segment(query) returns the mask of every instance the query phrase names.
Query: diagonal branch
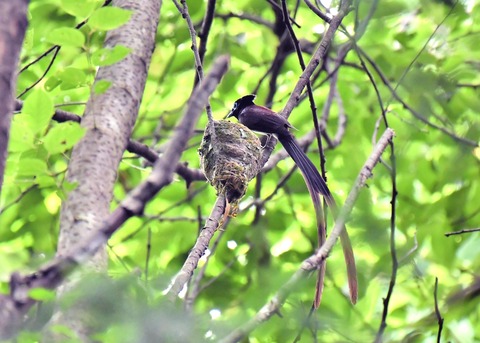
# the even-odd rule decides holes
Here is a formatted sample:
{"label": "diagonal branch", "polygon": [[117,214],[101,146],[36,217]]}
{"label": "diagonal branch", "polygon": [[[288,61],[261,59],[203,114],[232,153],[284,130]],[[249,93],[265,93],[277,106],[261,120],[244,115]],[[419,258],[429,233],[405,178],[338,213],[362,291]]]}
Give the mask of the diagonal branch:
{"label": "diagonal branch", "polygon": [[454,140],[460,143],[470,146],[475,147],[479,146],[478,142],[459,136],[455,133],[443,127],[438,125],[431,122],[427,119],[420,113],[402,99],[396,90],[391,84],[388,79],[383,73],[382,71],[372,58],[366,54],[366,52],[361,49],[357,48],[358,53],[359,51],[359,55],[363,56],[370,64],[378,75],[384,84],[388,88],[392,95],[395,100],[396,100],[416,118],[428,126],[440,131],[450,137]]}
{"label": "diagonal branch", "polygon": [[231,343],[240,341],[244,338],[259,325],[267,320],[279,311],[288,296],[311,272],[316,270],[321,263],[325,260],[335,244],[342,231],[346,221],[359,195],[361,189],[372,174],[372,172],[389,143],[393,138],[394,134],[393,130],[387,129],[378,142],[362,168],[345,202],[335,223],[334,228],[326,241],[317,252],[317,253],[304,260],[300,267],[272,298],[269,302],[262,307],[253,318],[234,331],[226,337],[220,340],[221,343]]}
{"label": "diagonal branch", "polygon": [[147,179],[134,189],[120,205],[90,237],[62,257],[58,257],[53,261],[31,274],[22,276],[18,274],[13,274],[10,283],[10,295],[0,296],[0,338],[12,337],[19,329],[22,323],[23,317],[36,301],[29,297],[29,291],[33,288],[41,288],[54,289],[63,281],[68,274],[91,257],[99,248],[103,246],[112,234],[130,217],[141,214],[145,205],[157,192],[170,183],[178,161],[199,118],[210,94],[212,93],[227,70],[229,61],[228,56],[220,56],[216,61],[210,72],[194,91],[189,101],[185,114],[177,127],[164,155],[159,158]]}
{"label": "diagonal branch", "polygon": [[[332,42],[335,34],[343,19],[348,13],[350,7],[351,1],[344,0],[341,5],[338,13],[331,21],[329,26],[322,39],[319,46],[313,55],[310,61],[301,75],[296,85],[293,90],[289,99],[283,110],[279,114],[287,118],[298,103],[302,92],[309,82],[310,78],[316,69],[324,59],[326,57],[328,49]],[[276,138],[272,137],[265,147],[261,163],[265,164],[268,160],[277,142]]]}
{"label": "diagonal branch", "polygon": [[[207,44],[210,31],[212,25],[215,12],[216,0],[208,0],[207,7],[205,14],[205,16],[203,20],[201,29],[198,35],[200,39],[200,42],[198,50],[200,61],[202,64],[207,50]],[[195,85],[199,82],[199,77],[197,73],[195,80]]]}
{"label": "diagonal branch", "polygon": [[197,266],[198,262],[205,252],[208,247],[209,243],[217,229],[225,212],[225,207],[226,203],[223,195],[219,195],[216,202],[213,207],[212,211],[195,243],[181,269],[177,274],[169,288],[168,295],[171,300],[174,300],[189,280]]}

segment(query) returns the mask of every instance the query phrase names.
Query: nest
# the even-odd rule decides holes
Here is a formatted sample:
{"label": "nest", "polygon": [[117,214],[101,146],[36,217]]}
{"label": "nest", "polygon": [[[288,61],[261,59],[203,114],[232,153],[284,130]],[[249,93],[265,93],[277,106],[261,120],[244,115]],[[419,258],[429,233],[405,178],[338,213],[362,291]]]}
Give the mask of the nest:
{"label": "nest", "polygon": [[260,141],[255,134],[242,124],[221,120],[213,123],[215,133],[212,140],[212,133],[211,124],[208,125],[205,131],[199,151],[202,167],[208,181],[216,190],[218,194],[223,194],[231,208],[231,215],[235,215],[238,203],[245,194],[248,186],[249,181],[255,177],[261,168],[260,162],[262,150]]}

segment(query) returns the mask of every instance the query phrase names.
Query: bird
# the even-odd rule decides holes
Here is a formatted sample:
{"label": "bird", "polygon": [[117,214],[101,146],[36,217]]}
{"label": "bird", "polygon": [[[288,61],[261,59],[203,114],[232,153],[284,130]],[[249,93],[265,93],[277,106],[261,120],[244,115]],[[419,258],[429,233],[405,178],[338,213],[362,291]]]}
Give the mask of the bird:
{"label": "bird", "polygon": [[[237,118],[239,122],[251,130],[275,135],[284,148],[294,161],[300,170],[310,194],[314,205],[319,231],[319,244],[322,245],[326,238],[325,230],[319,222],[323,222],[323,213],[321,209],[320,195],[324,197],[326,203],[336,219],[338,209],[335,200],[325,181],[315,166],[301,148],[290,131],[293,127],[285,118],[268,108],[254,104],[255,95],[250,94],[242,97],[235,101],[233,106],[226,118],[233,117]],[[344,226],[340,238],[347,268],[347,272],[351,303],[355,304],[358,298],[358,288],[357,275],[354,256],[352,246],[346,229]],[[314,303],[314,307],[318,308],[320,303],[323,286],[323,280],[326,266],[322,265],[319,272]]]}

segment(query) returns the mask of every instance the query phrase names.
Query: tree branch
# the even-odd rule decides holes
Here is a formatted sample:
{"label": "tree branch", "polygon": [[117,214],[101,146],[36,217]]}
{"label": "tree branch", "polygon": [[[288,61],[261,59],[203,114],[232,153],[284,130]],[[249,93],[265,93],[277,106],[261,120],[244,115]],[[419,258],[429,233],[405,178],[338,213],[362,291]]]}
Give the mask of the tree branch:
{"label": "tree branch", "polygon": [[38,271],[28,275],[22,276],[18,274],[13,274],[10,283],[10,295],[0,296],[0,337],[5,338],[12,337],[18,330],[22,323],[23,317],[31,306],[35,305],[35,300],[29,297],[29,291],[33,288],[55,289],[73,269],[82,264],[95,253],[128,218],[141,214],[146,202],[150,200],[159,190],[170,183],[178,161],[200,115],[209,97],[227,70],[229,58],[226,56],[222,56],[217,59],[210,72],[194,91],[184,115],[173,136],[164,154],[157,160],[151,173],[144,182],[135,188],[120,205],[90,237],[62,257],[58,257],[50,263],[42,267]]}
{"label": "tree branch", "polygon": [[11,120],[14,105],[13,101],[16,88],[16,79],[20,53],[28,23],[27,14],[28,0],[22,0],[17,2],[1,1],[0,3],[0,105],[0,193],[2,189],[7,153]]}
{"label": "tree branch", "polygon": [[[287,118],[298,103],[302,92],[308,83],[313,73],[321,62],[323,61],[327,53],[328,48],[333,40],[335,34],[343,19],[348,13],[351,1],[344,0],[341,5],[338,13],[331,21],[329,26],[322,39],[319,46],[313,55],[310,61],[301,75],[287,103],[284,108],[279,114]],[[272,137],[265,147],[262,157],[262,164],[265,164],[270,156],[277,142],[276,138]]]}
{"label": "tree branch", "polygon": [[438,290],[438,279],[436,276],[435,280],[434,291],[434,300],[435,314],[437,319],[438,327],[437,339],[437,343],[441,343],[441,335],[443,328],[444,318],[442,318],[439,308],[438,303],[438,294],[437,296]]}
{"label": "tree branch", "polygon": [[297,272],[287,281],[284,284],[268,303],[263,306],[252,319],[247,322],[227,336],[219,341],[222,343],[231,343],[240,341],[258,326],[265,321],[278,312],[289,295],[297,286],[301,282],[325,260],[335,244],[341,233],[348,217],[357,199],[361,189],[372,174],[373,169],[380,159],[382,154],[394,136],[393,130],[387,129],[379,140],[370,156],[365,163],[357,177],[356,181],[351,190],[340,212],[333,229],[326,241],[315,254],[304,260]]}
{"label": "tree branch", "polygon": [[[157,152],[141,142],[129,138],[126,150],[139,156],[144,158],[148,161],[153,164],[157,161],[159,157]],[[205,175],[203,173],[200,169],[189,168],[186,162],[178,162],[175,172],[183,178],[186,182],[188,187],[193,181],[206,181]],[[76,114],[62,110],[56,109],[52,118],[54,120],[60,123],[70,121],[81,123],[82,117]],[[15,111],[20,111],[23,105],[22,100],[15,100]]]}
{"label": "tree branch", "polygon": [[225,205],[226,203],[224,195],[219,195],[213,207],[210,215],[207,219],[205,225],[201,231],[199,236],[196,241],[181,269],[175,277],[169,289],[167,296],[172,300],[174,300],[182,290],[191,277],[198,264],[198,262],[205,252],[208,247],[209,243],[220,224],[225,212]]}
{"label": "tree branch", "polygon": [[[200,43],[198,52],[199,54],[200,61],[203,65],[204,58],[207,50],[207,44],[210,31],[212,25],[215,12],[216,0],[208,0],[207,7],[200,31],[198,35],[200,39]],[[195,86],[199,80],[198,74],[195,79]]]}

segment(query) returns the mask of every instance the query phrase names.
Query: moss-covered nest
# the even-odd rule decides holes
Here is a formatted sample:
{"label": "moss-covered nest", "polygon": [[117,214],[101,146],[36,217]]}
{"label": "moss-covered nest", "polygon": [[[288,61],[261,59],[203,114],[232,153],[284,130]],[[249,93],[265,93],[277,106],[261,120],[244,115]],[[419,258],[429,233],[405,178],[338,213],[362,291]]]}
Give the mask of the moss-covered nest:
{"label": "moss-covered nest", "polygon": [[242,124],[223,120],[214,122],[215,134],[212,140],[210,125],[206,128],[201,145],[199,149],[199,153],[201,160],[201,165],[208,181],[216,190],[218,194],[224,194],[228,203],[231,205],[231,215],[235,215],[238,203],[245,194],[249,181],[255,177],[261,168],[260,162],[262,150],[260,141],[255,134]]}

